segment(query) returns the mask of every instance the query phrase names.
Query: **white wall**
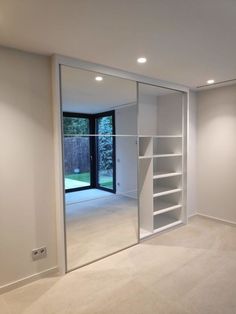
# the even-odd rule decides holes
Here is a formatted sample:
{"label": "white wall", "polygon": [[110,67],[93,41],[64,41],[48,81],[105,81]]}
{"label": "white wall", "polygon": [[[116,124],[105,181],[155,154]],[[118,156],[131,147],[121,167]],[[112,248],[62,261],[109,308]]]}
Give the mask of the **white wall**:
{"label": "white wall", "polygon": [[197,199],[197,142],[197,111],[196,92],[190,92],[189,97],[189,113],[188,136],[188,144],[187,167],[187,208],[188,216],[191,216],[197,213],[198,206]]}
{"label": "white wall", "polygon": [[182,110],[183,94],[179,93],[169,93],[171,94],[162,95],[158,96],[157,99],[158,106],[157,107],[157,134],[162,135],[173,135],[182,134]]}
{"label": "white wall", "polygon": [[[127,194],[131,196],[136,196],[137,188],[137,137],[135,136],[128,137],[116,137],[116,171],[117,193]],[[115,110],[116,122],[116,134],[131,135],[137,134],[137,104],[125,107]]]}
{"label": "white wall", "polygon": [[156,135],[157,133],[157,96],[153,95],[150,95],[142,94],[142,85],[140,85],[139,90],[139,99],[138,118],[138,134],[141,135]]}
{"label": "white wall", "polygon": [[[15,50],[0,48],[0,142],[1,146],[0,153],[0,247],[0,286],[2,286],[53,267],[57,264],[56,255],[55,209],[54,191],[53,136],[50,76],[50,62],[49,58],[21,52]],[[46,245],[48,249],[48,257],[34,263],[31,258],[31,249]]]}
{"label": "white wall", "polygon": [[236,131],[236,85],[232,85],[199,92],[197,96],[198,103],[197,116],[197,129],[198,133],[197,160],[198,182],[198,205],[200,213],[221,219],[236,222]]}

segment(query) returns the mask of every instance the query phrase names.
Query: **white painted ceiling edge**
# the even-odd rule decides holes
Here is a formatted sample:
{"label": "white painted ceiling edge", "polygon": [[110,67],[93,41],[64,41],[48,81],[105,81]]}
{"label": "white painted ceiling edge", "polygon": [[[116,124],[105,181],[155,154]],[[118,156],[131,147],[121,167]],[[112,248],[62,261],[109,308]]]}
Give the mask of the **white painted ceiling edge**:
{"label": "white painted ceiling edge", "polygon": [[[236,27],[235,19],[236,13],[236,1],[232,0],[164,0],[130,0],[70,1],[66,0],[38,1],[1,0],[0,25],[0,44],[6,46],[40,54],[51,55],[55,53],[85,60],[154,78],[174,82],[194,88],[204,84],[209,79],[213,79],[217,82],[236,78],[236,65],[235,61],[236,49],[236,43],[235,39]],[[141,56],[146,56],[147,64],[138,65],[136,59]]]}

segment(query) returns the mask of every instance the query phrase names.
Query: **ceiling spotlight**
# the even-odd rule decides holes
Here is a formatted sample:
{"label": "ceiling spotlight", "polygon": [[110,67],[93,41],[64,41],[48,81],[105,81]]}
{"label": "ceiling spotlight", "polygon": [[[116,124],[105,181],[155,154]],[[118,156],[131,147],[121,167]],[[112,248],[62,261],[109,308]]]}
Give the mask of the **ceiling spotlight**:
{"label": "ceiling spotlight", "polygon": [[104,78],[100,76],[96,76],[95,79],[97,81],[102,81],[103,79]]}
{"label": "ceiling spotlight", "polygon": [[146,61],[148,60],[144,57],[141,57],[137,59],[137,62],[141,64],[148,62]]}
{"label": "ceiling spotlight", "polygon": [[207,84],[214,84],[215,82],[216,81],[212,79],[208,79],[210,80],[207,80]]}

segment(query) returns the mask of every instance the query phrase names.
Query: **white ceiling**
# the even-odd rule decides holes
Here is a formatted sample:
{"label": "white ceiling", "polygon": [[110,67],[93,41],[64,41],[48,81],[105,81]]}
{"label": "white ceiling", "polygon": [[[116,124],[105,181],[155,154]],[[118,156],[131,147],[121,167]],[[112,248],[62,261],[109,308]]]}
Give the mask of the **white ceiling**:
{"label": "white ceiling", "polygon": [[[230,0],[74,0],[0,0],[0,44],[38,53],[49,54],[57,53],[115,67],[137,73],[194,87],[204,84],[207,79],[212,78],[219,81],[236,78],[236,42],[235,38],[236,30],[236,0]],[[144,65],[138,65],[135,60],[139,55],[148,57],[148,63]]]}

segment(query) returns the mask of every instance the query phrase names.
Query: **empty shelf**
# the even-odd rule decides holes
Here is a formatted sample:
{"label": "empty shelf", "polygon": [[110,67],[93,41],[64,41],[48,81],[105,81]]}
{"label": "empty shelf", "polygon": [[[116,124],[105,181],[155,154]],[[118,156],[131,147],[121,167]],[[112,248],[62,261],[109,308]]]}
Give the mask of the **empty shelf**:
{"label": "empty shelf", "polygon": [[180,135],[138,135],[139,138],[181,138],[184,136]]}
{"label": "empty shelf", "polygon": [[155,158],[170,157],[180,157],[183,155],[180,153],[170,153],[166,154],[156,154],[152,156]]}
{"label": "empty shelf", "polygon": [[171,220],[169,220],[173,222],[168,222],[167,224],[160,224],[160,226],[157,225],[159,224],[154,225],[154,233],[160,232],[173,227],[183,223],[181,220],[174,220],[174,221],[173,220],[173,219]]}
{"label": "empty shelf", "polygon": [[158,158],[173,157],[180,157],[183,155],[180,153],[172,153],[168,154],[159,154],[151,155],[143,156],[139,156],[139,159],[152,158]]}
{"label": "empty shelf", "polygon": [[155,190],[154,191],[153,197],[155,197],[153,198],[158,197],[164,195],[166,195],[179,192],[183,190],[180,188],[173,188],[169,187],[171,188],[165,187],[159,187]]}
{"label": "empty shelf", "polygon": [[152,156],[139,156],[139,159],[148,159],[152,158]]}
{"label": "empty shelf", "polygon": [[158,136],[154,136],[152,137],[161,138],[182,138],[182,135],[156,135]]}
{"label": "empty shelf", "polygon": [[164,213],[163,214],[155,216],[154,215],[153,222],[154,232],[159,232],[161,231],[177,225],[183,222],[181,220],[180,218],[180,215],[176,215],[178,216],[176,217],[172,215],[174,214]]}
{"label": "empty shelf", "polygon": [[154,216],[157,215],[171,211],[182,207],[182,205],[180,204],[175,204],[166,202],[159,200],[155,203],[157,204],[154,203],[154,210],[153,214]]}
{"label": "empty shelf", "polygon": [[152,158],[158,158],[173,157],[180,157],[183,155],[180,153],[172,153],[168,154],[162,154],[148,155],[144,156],[146,155],[141,155],[140,154],[139,159]]}
{"label": "empty shelf", "polygon": [[153,179],[157,179],[162,178],[170,177],[182,175],[182,173],[180,172],[168,172],[170,173],[162,172],[158,172],[154,174]]}

